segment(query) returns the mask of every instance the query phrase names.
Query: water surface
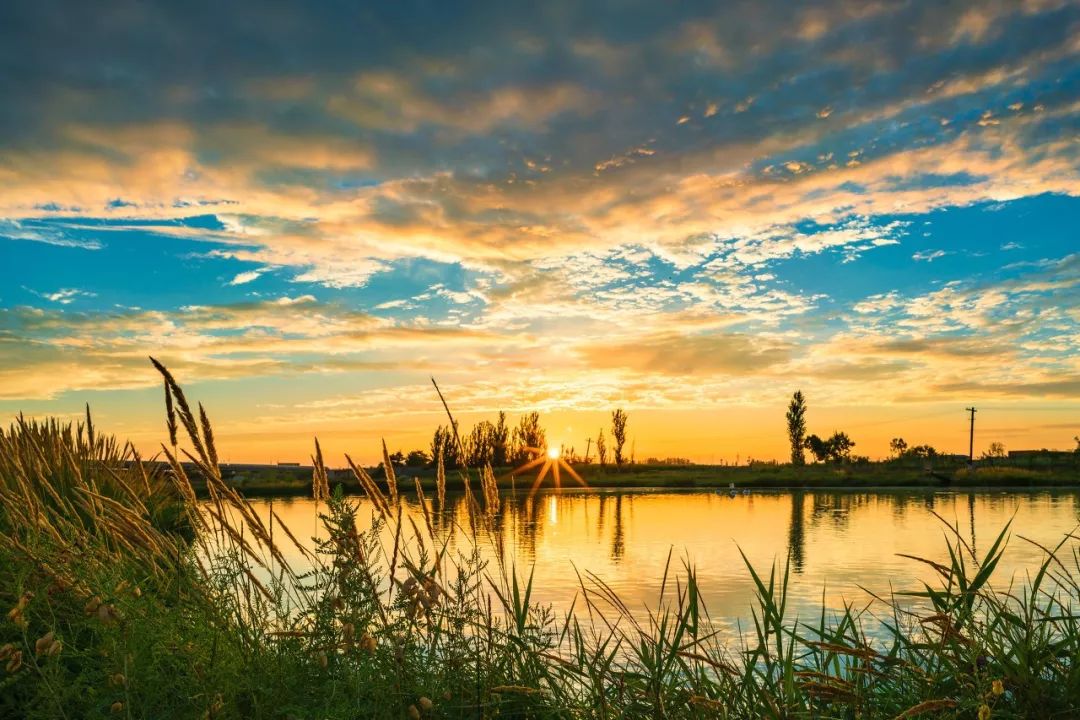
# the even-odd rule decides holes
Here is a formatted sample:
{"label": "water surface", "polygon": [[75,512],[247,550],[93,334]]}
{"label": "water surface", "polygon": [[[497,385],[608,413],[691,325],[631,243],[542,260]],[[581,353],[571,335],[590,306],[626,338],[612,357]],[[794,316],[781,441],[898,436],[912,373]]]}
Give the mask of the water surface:
{"label": "water surface", "polygon": [[[899,556],[898,552],[947,562],[946,542],[950,532],[935,513],[953,524],[980,558],[1011,518],[1011,540],[994,576],[999,587],[1036,569],[1044,553],[1019,535],[1051,547],[1077,526],[1080,493],[1056,491],[877,491],[754,492],[730,497],[726,491],[620,490],[560,491],[502,497],[502,511],[489,527],[477,526],[478,543],[484,558],[495,558],[497,548],[522,572],[535,571],[534,599],[565,611],[582,591],[578,576],[590,572],[603,579],[639,617],[656,605],[669,553],[678,570],[684,560],[695,567],[702,595],[714,623],[746,626],[754,588],[739,549],[761,573],[790,559],[789,607],[806,620],[817,615],[823,603],[829,608],[866,604],[869,591],[887,596],[891,591],[919,590],[923,581],[935,582],[934,572],[927,566]],[[267,513],[270,504],[297,537],[308,539],[316,533],[315,506],[310,499],[253,500],[260,512]],[[468,514],[460,497],[455,497],[436,524],[454,552],[470,549]],[[356,497],[360,527],[371,526],[372,507],[366,499]],[[404,510],[424,526],[419,504],[406,501]],[[291,554],[297,566],[304,566],[299,552]]]}

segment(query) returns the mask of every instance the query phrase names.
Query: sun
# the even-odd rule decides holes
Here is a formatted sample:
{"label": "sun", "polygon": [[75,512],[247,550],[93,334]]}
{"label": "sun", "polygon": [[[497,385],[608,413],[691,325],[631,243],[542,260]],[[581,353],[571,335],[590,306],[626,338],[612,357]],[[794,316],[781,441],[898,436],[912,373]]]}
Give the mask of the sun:
{"label": "sun", "polygon": [[556,489],[561,487],[561,471],[564,471],[584,487],[588,487],[586,483],[562,456],[560,445],[541,448],[526,448],[527,451],[533,454],[534,458],[514,470],[514,474],[540,466],[540,470],[532,486],[530,494],[536,491],[549,472],[551,472]]}

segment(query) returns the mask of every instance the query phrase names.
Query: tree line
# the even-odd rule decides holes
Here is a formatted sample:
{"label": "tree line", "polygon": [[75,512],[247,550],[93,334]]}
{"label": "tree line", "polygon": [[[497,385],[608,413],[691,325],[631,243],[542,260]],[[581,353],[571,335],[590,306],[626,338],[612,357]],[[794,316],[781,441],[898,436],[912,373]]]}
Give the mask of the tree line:
{"label": "tree line", "polygon": [[815,434],[807,435],[807,424],[806,420],[807,406],[805,397],[801,391],[796,391],[790,401],[786,415],[789,442],[791,449],[791,464],[797,466],[806,465],[806,451],[809,451],[817,462],[848,462],[862,458],[853,458],[851,452],[856,444],[845,432],[835,430],[831,436],[823,438]]}
{"label": "tree line", "polygon": [[[790,458],[793,465],[800,466],[806,464],[806,451],[810,452],[816,462],[846,462],[870,460],[860,456],[852,456],[851,451],[855,446],[855,442],[843,431],[834,431],[832,435],[824,438],[814,434],[807,435],[806,413],[807,405],[805,397],[800,390],[793,394],[786,415],[788,435],[791,453]],[[940,456],[939,450],[928,444],[910,446],[902,437],[895,437],[890,442],[890,455],[894,459],[918,458],[932,460]],[[982,456],[985,461],[1003,458],[1007,455],[1004,445],[999,442],[993,442]],[[1076,452],[1080,453],[1080,435],[1076,438],[1078,445]]]}
{"label": "tree line", "polygon": [[[548,449],[547,433],[540,420],[540,414],[534,411],[521,415],[513,428],[508,425],[506,412],[500,411],[495,422],[480,420],[467,431],[456,423],[436,426],[428,448],[413,450],[407,453],[400,451],[388,455],[392,463],[412,467],[423,467],[434,463],[441,454],[445,467],[512,467],[523,464]],[[612,463],[620,467],[633,459],[626,456],[628,413],[619,407],[611,413],[611,424],[606,437],[604,427],[600,428],[595,438],[588,437],[584,456],[578,454],[574,446],[563,447],[560,454],[567,462],[591,464],[594,460],[603,466]],[[592,453],[595,447],[595,459]]]}

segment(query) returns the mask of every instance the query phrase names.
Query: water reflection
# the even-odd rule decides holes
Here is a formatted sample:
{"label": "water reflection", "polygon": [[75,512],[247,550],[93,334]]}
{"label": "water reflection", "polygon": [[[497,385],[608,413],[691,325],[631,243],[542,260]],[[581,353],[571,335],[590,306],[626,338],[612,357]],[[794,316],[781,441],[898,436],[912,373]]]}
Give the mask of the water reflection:
{"label": "water reflection", "polygon": [[967,497],[968,501],[968,505],[970,529],[970,547],[973,553],[976,557],[978,556],[976,543],[975,524],[975,496],[973,492],[969,492]]}
{"label": "water reflection", "polygon": [[[933,512],[958,529],[974,550],[978,539],[994,538],[1011,518],[1011,533],[1053,545],[1076,526],[1080,499],[1076,493],[1036,492],[1031,493],[914,491],[881,493],[861,492],[765,492],[729,497],[727,492],[567,491],[536,494],[505,493],[497,516],[476,523],[475,538],[482,555],[494,561],[501,557],[521,569],[535,567],[536,599],[565,610],[580,590],[577,571],[594,573],[615,589],[632,608],[654,607],[669,550],[694,564],[710,614],[723,623],[747,618],[753,590],[739,550],[760,570],[790,558],[792,607],[798,613],[815,612],[824,597],[831,608],[866,597],[860,586],[885,595],[892,590],[917,589],[921,581],[936,581],[930,569],[897,556],[899,552],[937,559],[947,558],[944,542],[949,532]],[[464,497],[449,495],[445,511],[432,519],[437,532],[454,551],[468,552],[474,541]],[[1030,543],[1012,542],[995,574],[1003,587],[1012,573],[1025,571],[1039,563],[1041,551]],[[278,501],[273,508],[300,537],[311,537],[316,523],[311,501]],[[371,507],[360,499],[360,526],[370,522]],[[404,507],[423,526],[419,506],[413,500]]]}
{"label": "water reflection", "polygon": [[791,495],[791,512],[789,526],[788,552],[792,568],[795,573],[801,574],[804,566],[804,512],[805,492],[798,491]]}
{"label": "water reflection", "polygon": [[625,552],[625,534],[623,522],[623,494],[619,493],[615,499],[615,511],[614,529],[611,544],[611,557],[616,562],[621,561]]}

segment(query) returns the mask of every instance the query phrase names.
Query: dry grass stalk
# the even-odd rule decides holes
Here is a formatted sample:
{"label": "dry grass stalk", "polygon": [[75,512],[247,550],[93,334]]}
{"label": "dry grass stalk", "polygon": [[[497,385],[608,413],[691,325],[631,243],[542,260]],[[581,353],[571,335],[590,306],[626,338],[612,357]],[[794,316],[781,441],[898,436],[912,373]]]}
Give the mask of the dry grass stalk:
{"label": "dry grass stalk", "polygon": [[198,405],[201,425],[208,455],[209,464],[214,468],[218,468],[219,463],[213,436],[211,425],[201,402]]}
{"label": "dry grass stalk", "polygon": [[165,396],[167,427],[170,439],[170,444],[174,449],[177,445],[177,427],[176,414],[169,385],[167,380],[163,380]]}
{"label": "dry grass stalk", "polygon": [[178,407],[178,414],[198,455],[203,458],[207,457],[206,450],[200,437],[198,427],[190,407],[182,390],[166,367],[154,358],[150,356],[150,361],[162,375]]}
{"label": "dry grass stalk", "polygon": [[445,451],[444,443],[440,441],[437,449],[436,472],[437,507],[440,515],[444,512],[445,507],[446,495]]}
{"label": "dry grass stalk", "polygon": [[485,511],[489,516],[498,513],[500,505],[499,493],[496,479],[493,471],[489,463],[486,463],[481,473],[481,488],[483,496]]}
{"label": "dry grass stalk", "polygon": [[391,505],[397,505],[398,501],[398,493],[396,475],[391,461],[388,452],[385,439],[382,439],[382,448],[383,466]]}
{"label": "dry grass stalk", "polygon": [[394,525],[395,531],[393,549],[389,569],[389,577],[391,580],[389,592],[391,599],[393,594],[394,586],[393,580],[395,575],[399,552],[401,547],[402,515],[402,506],[398,503],[396,517]]}
{"label": "dry grass stalk", "polygon": [[315,439],[315,454],[312,458],[313,468],[313,496],[316,502],[325,501],[330,495],[328,477],[324,463],[320,445],[317,436]]}
{"label": "dry grass stalk", "polygon": [[947,699],[939,699],[922,702],[906,710],[895,717],[894,720],[902,720],[937,711],[955,708],[958,704],[956,701]]}
{"label": "dry grass stalk", "polygon": [[429,508],[428,508],[425,495],[422,488],[419,478],[413,477],[418,501],[422,510],[428,532],[433,539],[435,536],[434,528]]}
{"label": "dry grass stalk", "polygon": [[375,482],[365,470],[354,462],[348,454],[344,455],[354,475],[358,481],[361,487],[380,513],[385,519],[389,519],[390,513],[390,507],[385,497]]}

